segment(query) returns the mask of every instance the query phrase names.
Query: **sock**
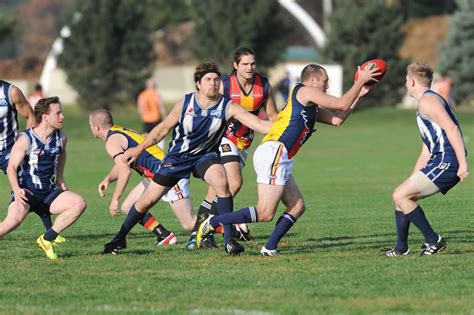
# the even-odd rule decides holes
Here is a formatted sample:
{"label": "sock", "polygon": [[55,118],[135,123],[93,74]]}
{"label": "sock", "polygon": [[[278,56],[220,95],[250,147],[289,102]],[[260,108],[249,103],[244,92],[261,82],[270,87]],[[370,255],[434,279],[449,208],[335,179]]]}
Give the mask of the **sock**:
{"label": "sock", "polygon": [[213,201],[211,205],[210,214],[215,215],[219,214],[218,211],[217,207],[217,203],[218,197],[216,196]]}
{"label": "sock", "polygon": [[[231,213],[233,209],[233,201],[232,197],[217,197],[217,210],[219,214],[220,215],[224,214]],[[225,225],[224,226],[224,241],[225,243],[229,242],[232,238],[233,235],[232,226],[231,224],[227,224]]]}
{"label": "sock", "polygon": [[401,211],[397,210],[395,210],[395,219],[397,234],[397,241],[396,250],[403,253],[404,251],[405,253],[408,249],[408,235],[410,223],[410,221],[406,215]]}
{"label": "sock", "polygon": [[208,217],[212,206],[210,202],[206,200],[204,200],[202,201],[197,214],[197,218],[193,229],[193,232],[197,232],[198,229],[201,223]]}
{"label": "sock", "polygon": [[243,208],[237,211],[225,214],[226,215],[219,215],[211,218],[210,223],[215,229],[222,225],[233,224],[258,222],[258,215],[256,207],[249,207],[247,208]]}
{"label": "sock", "polygon": [[40,218],[46,230],[46,231],[52,228],[52,222],[51,217],[52,216],[48,215],[44,217],[40,216]]}
{"label": "sock", "polygon": [[121,227],[114,239],[125,239],[130,230],[145,217],[146,213],[141,213],[137,211],[134,204],[130,210]]}
{"label": "sock", "polygon": [[424,213],[423,209],[419,206],[417,206],[414,210],[407,214],[406,215],[411,222],[419,229],[424,236],[425,238],[425,242],[430,243],[432,243],[437,242],[438,238],[438,234],[433,230],[428,221]]}
{"label": "sock", "polygon": [[269,250],[273,250],[277,249],[278,244],[281,239],[296,222],[296,218],[290,214],[286,212],[284,212],[277,221],[277,222],[273,231],[265,246],[265,248]]}
{"label": "sock", "polygon": [[159,221],[157,221],[155,217],[149,213],[147,213],[140,222],[141,226],[142,225],[148,230],[154,233],[158,236],[162,236],[164,237],[169,236],[171,232],[164,227]]}
{"label": "sock", "polygon": [[49,228],[44,235],[44,239],[47,241],[51,242],[55,240],[58,235],[58,233],[56,231],[51,228]]}

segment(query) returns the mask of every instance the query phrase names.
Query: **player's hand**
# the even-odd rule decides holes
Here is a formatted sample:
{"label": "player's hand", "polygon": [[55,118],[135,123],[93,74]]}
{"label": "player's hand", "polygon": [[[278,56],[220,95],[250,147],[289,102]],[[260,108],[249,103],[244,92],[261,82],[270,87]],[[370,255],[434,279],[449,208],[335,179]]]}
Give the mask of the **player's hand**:
{"label": "player's hand", "polygon": [[368,93],[373,86],[374,85],[364,85],[361,90],[359,94],[359,97],[362,97]]}
{"label": "player's hand", "polygon": [[28,195],[31,195],[31,191],[30,193],[28,190],[20,188],[20,189],[14,191],[15,198],[15,202],[18,202],[21,206],[25,207],[27,204],[28,199]]}
{"label": "player's hand", "polygon": [[118,200],[114,199],[112,199],[109,206],[109,212],[111,216],[119,216],[120,214],[118,210],[119,202]]}
{"label": "player's hand", "polygon": [[69,190],[67,183],[63,180],[59,180],[57,181],[57,185],[61,190],[65,191]]}
{"label": "player's hand", "polygon": [[458,170],[457,175],[460,179],[461,182],[465,180],[469,175],[469,173],[468,169],[467,164],[463,164],[459,166]]}
{"label": "player's hand", "polygon": [[128,163],[128,165],[132,165],[136,160],[138,157],[140,153],[137,147],[133,147],[125,151],[122,158],[125,163]]}
{"label": "player's hand", "polygon": [[362,70],[359,65],[358,68],[358,81],[361,81],[364,85],[369,82],[377,82],[380,80],[376,79],[375,80],[375,76],[379,75],[382,73],[378,68],[370,69],[369,68],[371,67],[366,67]]}
{"label": "player's hand", "polygon": [[106,191],[108,187],[110,182],[107,180],[103,180],[103,181],[99,183],[98,188],[98,192],[101,198],[105,196],[105,189]]}

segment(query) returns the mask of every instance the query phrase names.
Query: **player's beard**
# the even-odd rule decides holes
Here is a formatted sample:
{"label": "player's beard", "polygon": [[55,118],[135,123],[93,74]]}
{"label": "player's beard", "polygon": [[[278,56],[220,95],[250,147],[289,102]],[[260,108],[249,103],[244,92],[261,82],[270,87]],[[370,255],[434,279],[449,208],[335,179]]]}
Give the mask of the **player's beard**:
{"label": "player's beard", "polygon": [[216,100],[219,94],[217,89],[212,89],[212,88],[206,93],[206,97],[212,100]]}

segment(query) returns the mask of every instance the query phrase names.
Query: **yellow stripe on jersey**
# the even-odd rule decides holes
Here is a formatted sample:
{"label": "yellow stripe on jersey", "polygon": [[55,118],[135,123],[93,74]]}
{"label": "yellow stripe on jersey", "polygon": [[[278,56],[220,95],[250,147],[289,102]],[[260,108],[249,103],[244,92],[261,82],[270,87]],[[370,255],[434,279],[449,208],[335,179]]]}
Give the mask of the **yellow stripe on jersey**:
{"label": "yellow stripe on jersey", "polygon": [[[112,131],[119,131],[133,140],[138,144],[140,144],[144,141],[146,137],[142,134],[134,130],[130,129],[124,128],[118,125],[114,125],[109,129]],[[154,145],[146,149],[146,153],[147,152],[151,155],[162,161],[163,160],[165,156],[165,152],[160,148],[156,145]]]}
{"label": "yellow stripe on jersey", "polygon": [[287,102],[282,110],[278,113],[277,118],[270,131],[263,139],[262,142],[273,141],[279,141],[282,134],[283,134],[290,124],[290,121],[292,117],[293,107],[292,97],[294,89],[294,86],[289,94]]}

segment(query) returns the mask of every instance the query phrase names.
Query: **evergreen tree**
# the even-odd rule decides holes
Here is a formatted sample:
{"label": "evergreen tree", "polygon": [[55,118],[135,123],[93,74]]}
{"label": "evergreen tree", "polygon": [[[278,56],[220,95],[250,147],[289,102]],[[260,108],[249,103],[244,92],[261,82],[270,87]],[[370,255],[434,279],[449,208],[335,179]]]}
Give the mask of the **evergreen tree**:
{"label": "evergreen tree", "polygon": [[286,44],[282,38],[286,34],[286,30],[278,14],[280,7],[276,0],[229,0],[225,1],[205,0],[193,1],[191,13],[195,24],[194,33],[190,39],[189,44],[196,57],[200,60],[209,60],[226,67],[222,72],[228,71],[233,60],[233,53],[238,47],[245,46],[254,49],[257,55],[257,62],[260,69],[273,65],[280,60]]}
{"label": "evergreen tree", "polygon": [[441,55],[438,65],[439,70],[450,75],[453,81],[453,97],[456,102],[460,103],[474,99],[474,92],[473,88],[474,82],[474,40],[474,3],[469,0],[457,0],[458,10],[452,15],[446,41],[441,47],[440,51]]}
{"label": "evergreen tree", "polygon": [[64,40],[64,50],[59,60],[59,64],[67,73],[69,82],[79,94],[79,103],[86,108],[97,108],[102,107],[109,108],[113,105],[121,105],[135,101],[136,96],[145,81],[151,74],[152,68],[150,67],[153,60],[153,46],[149,29],[145,20],[146,3],[137,2],[132,0],[117,0],[113,1],[103,0],[80,0],[76,2],[77,7],[76,12],[80,12],[81,18],[70,25],[72,35]]}
{"label": "evergreen tree", "polygon": [[395,105],[400,101],[404,92],[404,85],[407,62],[399,59],[397,52],[403,40],[402,34],[400,30],[403,20],[398,6],[385,6],[383,2],[366,0],[360,1],[344,1],[339,3],[336,10],[329,20],[331,26],[326,47],[321,52],[327,62],[335,62],[342,65],[344,76],[343,82],[344,90],[348,89],[353,83],[357,66],[370,59],[383,59],[388,63],[389,67],[388,71],[380,83],[376,85],[364,99],[363,105],[368,106]]}

